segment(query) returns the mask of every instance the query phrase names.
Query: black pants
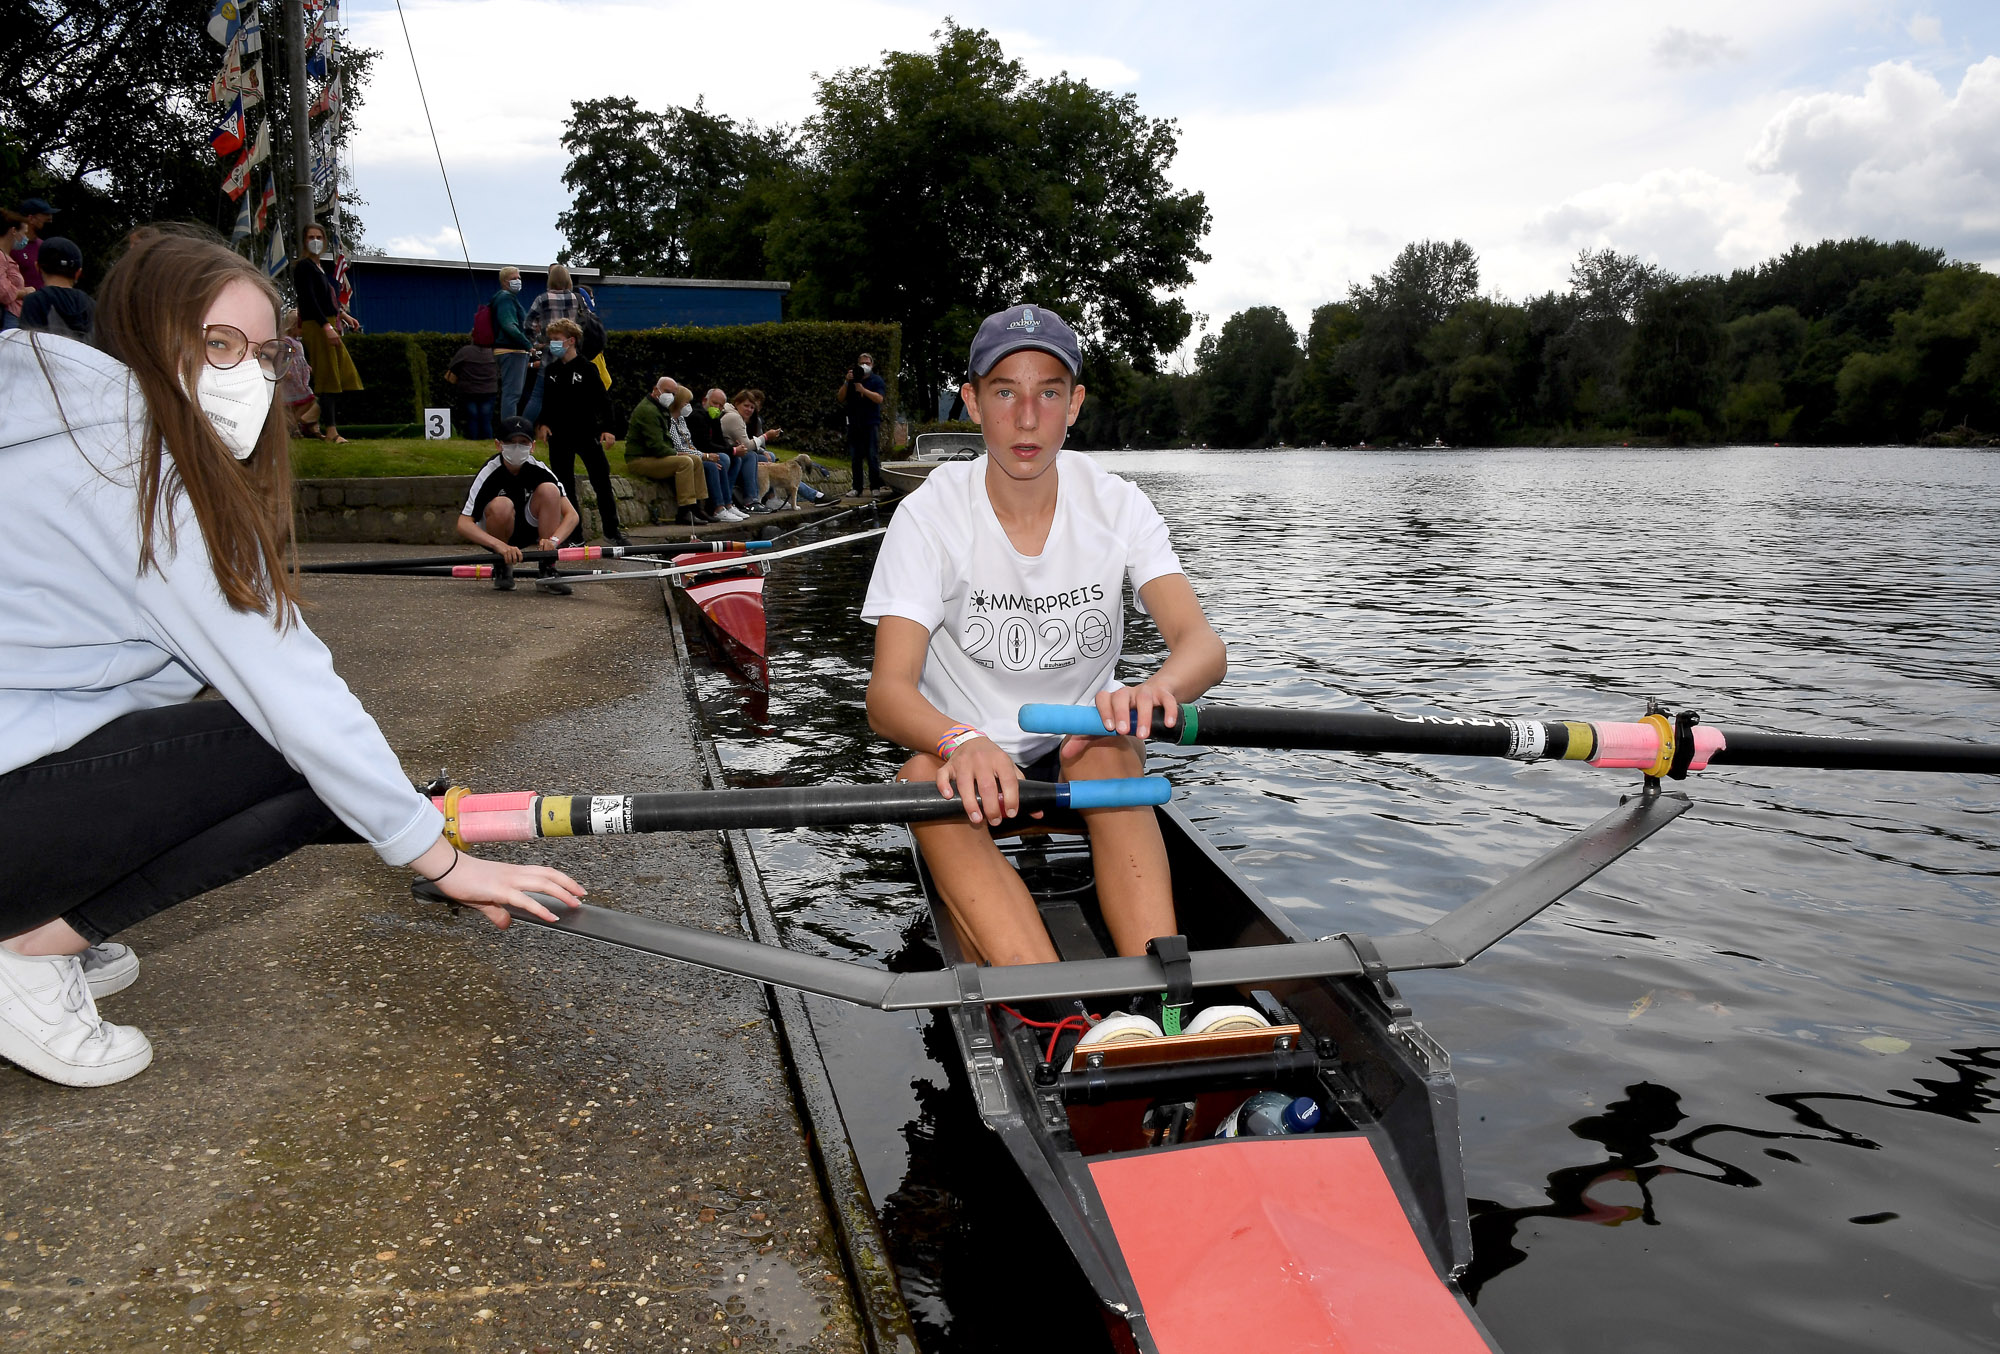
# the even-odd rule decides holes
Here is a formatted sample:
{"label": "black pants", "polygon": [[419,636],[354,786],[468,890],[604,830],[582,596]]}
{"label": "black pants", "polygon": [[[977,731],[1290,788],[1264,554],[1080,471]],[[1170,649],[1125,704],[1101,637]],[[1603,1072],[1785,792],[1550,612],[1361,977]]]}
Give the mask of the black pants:
{"label": "black pants", "polygon": [[848,447],[850,459],[852,487],[855,492],[864,492],[864,468],[872,480],[872,488],[883,487],[877,444],[878,422],[864,425],[850,425],[848,436]]}
{"label": "black pants", "polygon": [[561,481],[579,515],[579,523],[568,544],[580,544],[584,539],[575,473],[575,460],[580,457],[584,463],[594,490],[606,537],[620,535],[620,528],[615,494],[611,481],[610,468],[605,450],[595,438],[585,441],[560,440],[552,435],[549,444],[550,467]]}
{"label": "black pants", "polygon": [[165,908],[243,877],[309,843],[358,841],[275,750],[225,701],[211,700],[136,712],[114,721],[70,748],[0,776],[0,822],[6,825],[0,868],[8,886],[0,892],[0,937],[16,935],[59,916],[94,944]]}
{"label": "black pants", "polygon": [[337,406],[338,402],[338,395],[334,393],[316,394],[320,414],[319,425],[322,431],[338,428]]}

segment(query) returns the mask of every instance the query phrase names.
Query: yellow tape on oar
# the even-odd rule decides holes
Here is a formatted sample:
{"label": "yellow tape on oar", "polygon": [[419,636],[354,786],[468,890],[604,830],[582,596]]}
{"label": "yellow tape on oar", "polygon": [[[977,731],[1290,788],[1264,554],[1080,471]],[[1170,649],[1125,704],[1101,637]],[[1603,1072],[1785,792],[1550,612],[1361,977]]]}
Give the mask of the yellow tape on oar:
{"label": "yellow tape on oar", "polygon": [[572,812],[573,796],[543,796],[540,801],[537,823],[538,832],[543,838],[558,837],[571,837],[575,835],[572,824]]}
{"label": "yellow tape on oar", "polygon": [[469,848],[460,833],[459,803],[469,791],[464,786],[452,786],[443,794],[441,808],[445,820],[444,835],[455,848],[462,851]]}
{"label": "yellow tape on oar", "polygon": [[1672,768],[1676,747],[1676,734],[1674,722],[1671,717],[1661,713],[1645,715],[1639,722],[1653,727],[1659,735],[1659,753],[1653,764],[1643,770],[1646,777],[1654,779],[1665,777]]}
{"label": "yellow tape on oar", "polygon": [[1568,732],[1568,741],[1562,759],[1569,760],[1589,761],[1596,755],[1597,739],[1594,726],[1587,722],[1563,721],[1563,726]]}

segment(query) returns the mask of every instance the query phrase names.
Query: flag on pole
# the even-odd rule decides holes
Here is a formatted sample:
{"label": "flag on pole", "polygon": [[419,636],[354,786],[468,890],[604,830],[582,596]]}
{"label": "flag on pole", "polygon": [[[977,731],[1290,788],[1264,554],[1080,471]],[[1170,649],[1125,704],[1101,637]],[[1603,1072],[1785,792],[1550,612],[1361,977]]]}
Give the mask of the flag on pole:
{"label": "flag on pole", "polygon": [[208,97],[211,103],[224,103],[241,94],[247,106],[263,99],[264,93],[261,63],[256,61],[246,62],[242,34],[237,42],[231,45],[222,68],[212,82]]}
{"label": "flag on pole", "polygon": [[337,170],[332,143],[332,123],[324,124],[315,135],[311,168],[311,174],[314,202],[319,203],[331,201],[337,187]]}
{"label": "flag on pole", "polygon": [[253,166],[264,162],[270,155],[270,126],[268,118],[260,119],[259,127],[252,147],[247,158],[247,164]]}
{"label": "flag on pole", "polygon": [[242,14],[239,0],[218,0],[207,22],[206,30],[213,40],[226,47],[234,40],[242,24]]}
{"label": "flag on pole", "polygon": [[247,9],[242,13],[240,29],[234,41],[244,56],[260,52],[262,44],[260,23],[254,9]]}
{"label": "flag on pole", "polygon": [[317,79],[326,79],[330,72],[334,46],[334,35],[329,24],[338,18],[330,5],[316,18],[306,39],[308,54],[306,65],[307,73]]}
{"label": "flag on pole", "polygon": [[341,100],[341,76],[336,73],[333,78],[323,89],[309,110],[309,115],[317,115],[325,113],[338,113]]}
{"label": "flag on pole", "polygon": [[230,238],[232,247],[253,234],[253,210],[249,195],[245,194],[241,199],[239,209]]}
{"label": "flag on pole", "polygon": [[264,264],[267,275],[274,280],[279,279],[289,265],[285,242],[285,235],[282,218],[276,218],[276,228],[271,231],[268,242]]}
{"label": "flag on pole", "polygon": [[263,232],[267,227],[277,198],[274,175],[267,171],[262,190],[255,210],[254,231]]}
{"label": "flag on pole", "polygon": [[253,161],[247,153],[229,172],[222,184],[222,190],[233,200],[244,196],[253,173]]}
{"label": "flag on pole", "polygon": [[247,131],[243,100],[239,94],[211,132],[211,145],[219,157],[226,157],[240,150],[245,143]]}

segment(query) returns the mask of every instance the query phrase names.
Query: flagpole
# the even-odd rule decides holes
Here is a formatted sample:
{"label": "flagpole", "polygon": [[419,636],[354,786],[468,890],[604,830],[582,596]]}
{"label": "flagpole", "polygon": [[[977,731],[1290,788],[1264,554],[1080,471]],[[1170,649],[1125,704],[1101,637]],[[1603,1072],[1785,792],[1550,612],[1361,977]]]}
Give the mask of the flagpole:
{"label": "flagpole", "polygon": [[294,174],[293,191],[295,229],[302,231],[313,219],[310,136],[305,63],[303,0],[280,0],[283,12],[293,149]]}

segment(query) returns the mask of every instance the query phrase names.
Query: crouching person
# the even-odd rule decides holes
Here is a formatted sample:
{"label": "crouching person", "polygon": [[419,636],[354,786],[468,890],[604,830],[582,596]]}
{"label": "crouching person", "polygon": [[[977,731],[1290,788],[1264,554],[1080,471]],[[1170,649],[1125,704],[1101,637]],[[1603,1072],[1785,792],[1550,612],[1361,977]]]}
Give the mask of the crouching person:
{"label": "crouching person", "polygon": [[663,376],[632,411],[625,436],[627,469],[631,473],[658,481],[672,481],[676,505],[675,524],[694,527],[714,520],[697,506],[705,493],[703,466],[694,451],[684,420],[693,392],[679,385],[669,376]]}
{"label": "crouching person", "polygon": [[[533,427],[525,418],[511,417],[501,419],[495,455],[478,472],[455,528],[460,536],[501,556],[494,573],[494,588],[507,592],[515,587],[512,566],[522,561],[524,548],[557,549],[578,524],[579,517],[555,472],[534,456]],[[536,587],[555,594],[570,595],[571,587],[557,580],[553,560],[541,561]]]}

